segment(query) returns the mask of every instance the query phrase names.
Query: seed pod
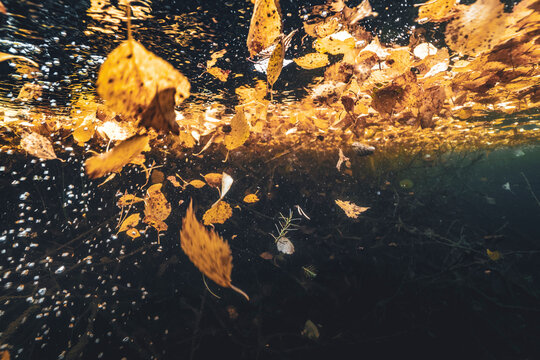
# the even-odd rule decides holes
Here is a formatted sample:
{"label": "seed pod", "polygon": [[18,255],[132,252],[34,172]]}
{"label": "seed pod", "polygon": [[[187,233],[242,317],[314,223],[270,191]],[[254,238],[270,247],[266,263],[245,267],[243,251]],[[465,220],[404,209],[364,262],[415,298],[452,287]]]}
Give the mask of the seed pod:
{"label": "seed pod", "polygon": [[355,153],[360,156],[367,156],[373,154],[375,150],[375,147],[358,142],[352,142],[351,146]]}

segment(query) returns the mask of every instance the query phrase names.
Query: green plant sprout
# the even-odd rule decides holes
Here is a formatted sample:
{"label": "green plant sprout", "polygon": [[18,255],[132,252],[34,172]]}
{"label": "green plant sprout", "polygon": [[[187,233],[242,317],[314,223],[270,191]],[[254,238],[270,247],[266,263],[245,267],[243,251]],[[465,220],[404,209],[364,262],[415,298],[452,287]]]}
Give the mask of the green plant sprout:
{"label": "green plant sprout", "polygon": [[279,215],[280,220],[275,225],[277,232],[277,236],[270,234],[274,239],[276,244],[280,239],[285,238],[288,232],[292,231],[297,230],[297,225],[293,222],[301,220],[298,218],[293,218],[293,213],[291,209],[289,211],[289,215],[285,216],[280,212]]}

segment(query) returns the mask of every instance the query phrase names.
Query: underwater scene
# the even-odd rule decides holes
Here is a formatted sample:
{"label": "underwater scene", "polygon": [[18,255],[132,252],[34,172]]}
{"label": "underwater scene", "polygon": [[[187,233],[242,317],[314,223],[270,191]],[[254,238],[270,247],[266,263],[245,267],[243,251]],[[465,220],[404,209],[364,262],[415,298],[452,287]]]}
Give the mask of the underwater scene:
{"label": "underwater scene", "polygon": [[213,0],[0,0],[0,359],[123,359],[540,359],[540,0],[389,0]]}

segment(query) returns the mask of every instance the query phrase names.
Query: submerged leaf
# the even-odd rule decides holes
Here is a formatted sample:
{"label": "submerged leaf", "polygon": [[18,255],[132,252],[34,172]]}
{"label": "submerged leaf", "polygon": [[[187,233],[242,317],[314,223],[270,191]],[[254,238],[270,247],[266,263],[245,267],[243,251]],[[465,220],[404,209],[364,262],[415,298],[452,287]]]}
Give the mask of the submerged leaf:
{"label": "submerged leaf", "polygon": [[228,243],[223,240],[216,232],[207,230],[195,217],[193,210],[192,202],[191,201],[185,216],[182,221],[182,228],[180,234],[182,249],[196,267],[206,276],[211,279],[219,285],[225,287],[229,287],[243,295],[248,300],[250,299],[244,292],[232,285],[231,281],[232,263],[232,256]]}
{"label": "submerged leaf", "polygon": [[118,207],[122,207],[129,206],[136,203],[144,201],[144,199],[134,196],[136,195],[129,194],[125,194],[117,201],[117,205]]}
{"label": "submerged leaf", "polygon": [[255,0],[255,4],[253,14],[251,19],[247,42],[247,46],[251,57],[252,57],[272,45],[282,32],[281,9],[280,10],[279,0]]}
{"label": "submerged leaf", "polygon": [[232,150],[244,144],[250,135],[250,126],[245,116],[243,109],[237,108],[237,112],[231,121],[231,129],[230,133],[225,136],[224,141],[225,146],[228,150]]}
{"label": "submerged leaf", "polygon": [[494,251],[489,250],[491,249],[486,249],[486,252],[488,256],[492,261],[496,261],[500,260],[502,256],[500,252],[496,250]]}
{"label": "submerged leaf", "polygon": [[[203,176],[206,182],[209,186],[214,187],[219,189],[222,183],[222,181],[223,175],[218,173],[209,173]],[[198,180],[193,180],[196,181]]]}
{"label": "submerged leaf", "polygon": [[141,214],[137,213],[131,215],[125,219],[122,223],[118,232],[123,232],[135,227],[139,224],[140,220],[140,215]]}
{"label": "submerged leaf", "polygon": [[171,206],[164,195],[161,191],[162,184],[158,183],[153,185],[148,188],[146,197],[145,198],[145,210],[144,208],[145,217],[149,217],[161,221],[167,219],[171,212]]}
{"label": "submerged leaf", "polygon": [[149,140],[148,136],[137,135],[121,143],[108,152],[98,155],[92,157],[85,162],[86,173],[91,178],[99,178],[112,172],[116,172],[121,170],[123,166],[129,163],[134,159],[148,146]]}
{"label": "submerged leaf", "polygon": [[53,146],[49,139],[35,132],[25,133],[22,137],[20,145],[26,151],[30,154],[34,156],[42,159],[47,160],[57,159]]}
{"label": "submerged leaf", "polygon": [[304,328],[301,334],[311,340],[316,340],[320,337],[319,331],[317,327],[312,321],[308,319],[305,324]]}
{"label": "submerged leaf", "polygon": [[142,125],[154,127],[158,130],[172,131],[178,135],[179,127],[175,120],[174,105],[179,103],[189,96],[190,86],[189,81],[170,64],[144,48],[141,44],[134,40],[127,40],[111,52],[100,69],[97,82],[97,90],[100,96],[107,101],[107,105],[113,110],[129,118],[137,119],[142,115]]}
{"label": "submerged leaf", "polygon": [[255,194],[249,194],[245,196],[243,200],[246,203],[255,203],[259,201],[259,199],[257,195]]}
{"label": "submerged leaf", "polygon": [[289,255],[294,253],[295,249],[293,244],[288,238],[284,237],[280,237],[277,241],[276,244],[278,251]]}
{"label": "submerged leaf", "polygon": [[228,219],[232,216],[232,209],[230,205],[226,202],[222,201],[218,201],[217,203],[212,206],[209,210],[207,210],[203,216],[203,221],[205,225],[218,224],[222,224]]}
{"label": "submerged leaf", "polygon": [[198,189],[203,187],[207,184],[201,180],[196,179],[191,181],[188,184]]}
{"label": "submerged leaf", "polygon": [[360,214],[368,210],[370,208],[368,207],[361,207],[348,201],[336,200],[336,204],[342,209],[343,209],[348,217],[356,219]]}

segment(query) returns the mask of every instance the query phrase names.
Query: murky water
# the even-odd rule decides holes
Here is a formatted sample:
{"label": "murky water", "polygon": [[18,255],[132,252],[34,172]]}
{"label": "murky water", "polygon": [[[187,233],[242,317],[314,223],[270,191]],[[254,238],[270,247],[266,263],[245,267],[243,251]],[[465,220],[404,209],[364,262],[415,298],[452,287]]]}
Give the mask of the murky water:
{"label": "murky water", "polygon": [[[155,149],[147,155],[146,163],[160,166],[149,179],[142,168],[131,164],[107,183],[86,177],[83,161],[91,155],[57,135],[52,140],[65,162],[39,160],[11,150],[0,152],[0,346],[15,359],[207,359],[213,357],[252,359],[393,358],[407,354],[420,358],[533,359],[540,356],[540,200],[540,148],[534,143],[488,151],[474,149],[436,156],[402,157],[357,156],[350,150],[350,175],[336,172],[336,155],[309,149],[282,152],[278,150],[223,161],[225,155],[217,151],[200,157]],[[23,1],[2,1],[10,12],[1,18],[0,51],[26,56],[40,62],[38,82],[45,88],[41,99],[20,105],[13,100],[26,79],[5,63],[1,63],[0,94],[3,103],[22,109],[35,106],[45,112],[67,114],[77,93],[94,91],[97,70],[109,51],[125,38],[122,7],[102,1],[47,1],[39,4]],[[251,5],[245,1],[218,2],[134,1],[134,31],[139,40],[189,76],[195,95],[189,102],[201,103],[216,98],[230,107],[235,102],[227,94],[256,75],[244,49]],[[226,172],[235,180],[226,198],[233,207],[233,217],[214,229],[229,242],[233,255],[233,283],[251,296],[249,302],[231,290],[204,279],[181,249],[179,231],[190,199],[194,199],[198,218],[218,199],[216,189],[187,187],[182,191],[156,172],[192,180],[211,172]],[[145,198],[144,182],[159,183],[172,208],[165,233],[148,228],[135,240],[118,231],[121,210],[115,203],[125,192]],[[391,41],[404,42],[402,30],[413,26],[414,8],[410,2],[372,2],[381,15],[365,24]],[[233,72],[245,74],[224,86],[204,75],[199,64],[206,62],[208,53],[233,43],[228,54]],[[280,215],[292,213],[298,227],[287,236],[295,248],[292,256],[279,253],[273,240]],[[296,99],[316,74],[304,75],[291,67],[283,77],[288,79],[278,100]],[[302,25],[296,18],[310,5],[285,0],[281,4],[287,31]],[[356,219],[347,218],[335,202],[338,198],[371,208]],[[261,201],[247,205],[240,200],[248,193],[257,193]],[[308,319],[318,328],[318,338],[307,336]]]}

